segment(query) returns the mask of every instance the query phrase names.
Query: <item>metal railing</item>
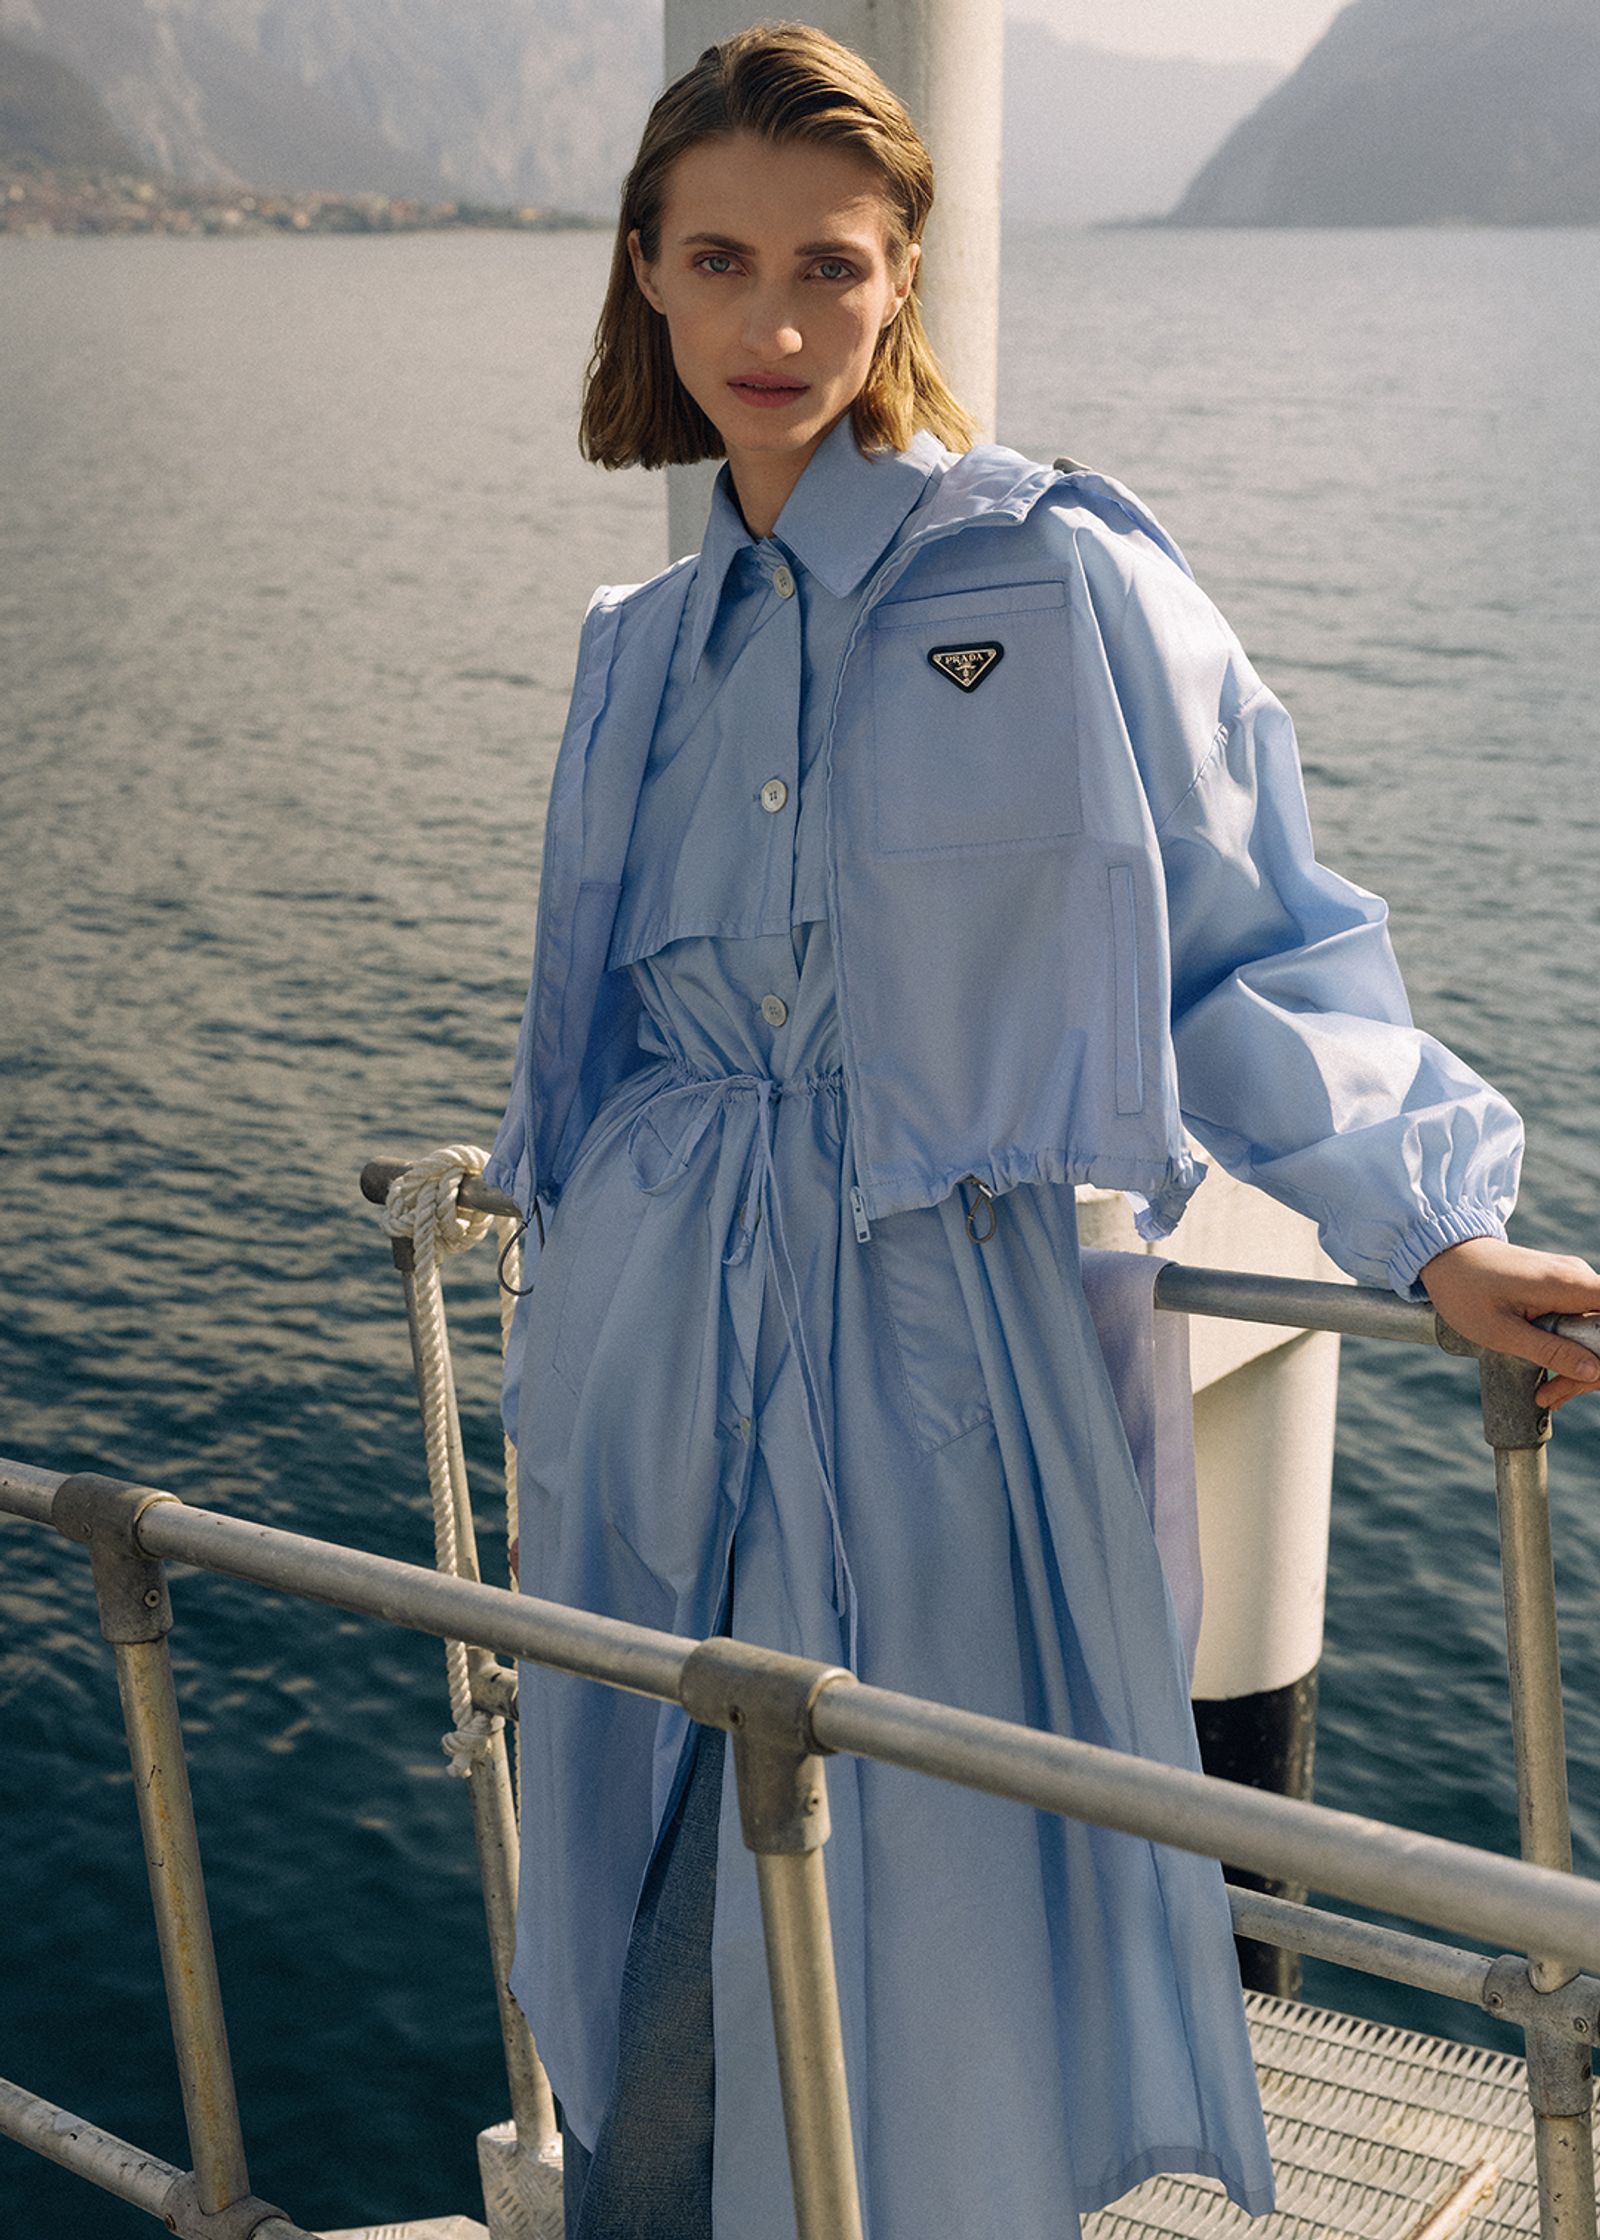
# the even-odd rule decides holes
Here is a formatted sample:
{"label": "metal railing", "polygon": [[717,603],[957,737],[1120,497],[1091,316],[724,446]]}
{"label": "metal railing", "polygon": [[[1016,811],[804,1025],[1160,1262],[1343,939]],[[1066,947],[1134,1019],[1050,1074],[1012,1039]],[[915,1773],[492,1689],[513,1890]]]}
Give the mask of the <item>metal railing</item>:
{"label": "metal railing", "polygon": [[[669,1703],[731,1735],[745,1842],[756,1856],[799,2240],[859,2240],[861,2223],[823,1865],[828,1823],[824,1756],[851,1753],[1216,1858],[1241,1868],[1508,1948],[1501,1958],[1241,1889],[1229,1892],[1238,1933],[1474,2004],[1524,2031],[1544,2240],[1595,2240],[1591,2052],[1600,2023],[1600,1883],[1572,1875],[1545,1454],[1551,1423],[1532,1400],[1541,1371],[1489,1353],[1479,1358],[1485,1434],[1495,1451],[1522,1861],[863,1684],[847,1671],[722,1638],[699,1643],[189,1505],[160,1490],[0,1460],[0,1511],[53,1526],[89,1547],[102,1632],[113,1644],[149,1870],[193,2168],[183,2173],[15,2085],[0,2083],[0,2131],[155,2215],[186,2240],[307,2240],[300,2227],[249,2191],[167,1642],[173,1622],[163,1566],[173,1560],[475,1647],[473,1698],[491,1715],[508,1709],[513,1675],[495,1657],[540,1664]],[[1171,1266],[1157,1279],[1157,1307],[1471,1350],[1424,1307],[1349,1287]],[[500,1975],[508,1876],[496,1872],[490,1934]],[[461,1199],[503,1211],[498,1195],[468,1182]],[[513,2107],[527,2100],[528,2078],[510,2058]],[[1562,1325],[1600,1352],[1595,1325]]]}

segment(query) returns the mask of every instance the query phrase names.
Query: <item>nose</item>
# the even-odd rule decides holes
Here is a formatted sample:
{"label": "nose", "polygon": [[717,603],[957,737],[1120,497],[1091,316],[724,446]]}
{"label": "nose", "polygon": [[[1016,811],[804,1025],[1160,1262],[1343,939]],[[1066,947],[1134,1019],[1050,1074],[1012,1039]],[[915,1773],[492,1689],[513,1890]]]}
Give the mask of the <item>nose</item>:
{"label": "nose", "polygon": [[765,362],[796,354],[803,346],[803,338],[789,290],[785,285],[753,288],[746,297],[743,342],[752,355]]}

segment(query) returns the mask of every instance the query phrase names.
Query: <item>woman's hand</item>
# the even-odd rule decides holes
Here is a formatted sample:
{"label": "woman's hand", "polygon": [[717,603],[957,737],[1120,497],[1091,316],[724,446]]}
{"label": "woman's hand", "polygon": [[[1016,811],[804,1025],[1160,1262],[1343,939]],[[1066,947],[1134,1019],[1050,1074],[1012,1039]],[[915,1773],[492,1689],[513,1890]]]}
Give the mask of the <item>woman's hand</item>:
{"label": "woman's hand", "polygon": [[1523,1248],[1498,1239],[1477,1237],[1447,1249],[1425,1264],[1419,1276],[1440,1316],[1464,1337],[1485,1348],[1535,1361],[1549,1373],[1534,1395],[1538,1406],[1552,1409],[1600,1382],[1600,1360],[1574,1341],[1534,1326],[1539,1315],[1600,1314],[1600,1275],[1583,1259]]}

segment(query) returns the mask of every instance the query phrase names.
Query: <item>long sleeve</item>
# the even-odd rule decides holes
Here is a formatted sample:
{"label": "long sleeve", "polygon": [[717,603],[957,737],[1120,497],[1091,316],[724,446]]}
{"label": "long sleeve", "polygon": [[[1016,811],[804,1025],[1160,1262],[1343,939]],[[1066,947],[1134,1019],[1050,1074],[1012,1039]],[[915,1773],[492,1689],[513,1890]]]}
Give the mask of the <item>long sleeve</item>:
{"label": "long sleeve", "polygon": [[1417,1271],[1440,1250],[1477,1235],[1501,1236],[1516,1194],[1523,1142],[1521,1122],[1504,1097],[1413,1021],[1379,899],[1316,862],[1292,723],[1278,700],[1259,682],[1233,633],[1184,571],[1142,539],[1122,538],[1113,562],[1101,540],[1095,603],[1158,833],[1165,874],[1173,970],[1172,1022],[1184,1123],[1228,1171],[1316,1221],[1327,1253],[1357,1280],[1422,1298]]}

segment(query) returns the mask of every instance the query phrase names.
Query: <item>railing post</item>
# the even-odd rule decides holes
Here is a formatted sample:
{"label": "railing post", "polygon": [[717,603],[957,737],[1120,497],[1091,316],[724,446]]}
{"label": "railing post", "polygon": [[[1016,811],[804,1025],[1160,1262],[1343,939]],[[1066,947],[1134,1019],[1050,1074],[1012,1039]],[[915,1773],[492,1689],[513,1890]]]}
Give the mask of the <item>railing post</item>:
{"label": "railing post", "polygon": [[[1494,1451],[1510,1693],[1522,1856],[1532,1863],[1570,1872],[1572,1861],[1570,1819],[1549,1501],[1547,1452],[1552,1419],[1532,1398],[1544,1372],[1534,1363],[1486,1352],[1479,1363],[1485,1438]],[[1536,1988],[1554,1990],[1575,1971],[1536,1958],[1532,1963]]]}
{"label": "railing post", "polygon": [[[1545,1371],[1520,1357],[1478,1351],[1484,1435],[1494,1452],[1510,1695],[1522,1857],[1532,1864],[1570,1873],[1572,1856],[1547,1461],[1552,1418],[1533,1399]],[[1596,2240],[1596,2200],[1592,2126],[1593,2085],[1590,2040],[1576,2035],[1565,2016],[1536,2012],[1524,2024],[1529,2095],[1534,2117],[1542,2240]],[[1549,1996],[1573,1980],[1576,1968],[1535,1954],[1526,1966],[1534,1993]],[[1441,1323],[1440,1343],[1454,1353],[1474,1350]]]}
{"label": "railing post", "polygon": [[861,2240],[861,2216],[823,1856],[829,1824],[823,1763],[810,1726],[812,1708],[823,1689],[854,1682],[850,1673],[720,1639],[703,1642],[685,1662],[681,1699],[692,1717],[731,1734],[745,1843],[756,1858],[798,2240]]}
{"label": "railing post", "polygon": [[54,1495],[51,1519],[65,1536],[89,1546],[102,1633],[113,1646],[153,1903],[193,2168],[194,2195],[200,2212],[212,2216],[246,2200],[250,2191],[168,1644],[173,1619],[163,1564],[143,1554],[138,1537],[139,1519],[152,1505],[176,1501],[172,1495],[90,1474],[65,1479]]}

